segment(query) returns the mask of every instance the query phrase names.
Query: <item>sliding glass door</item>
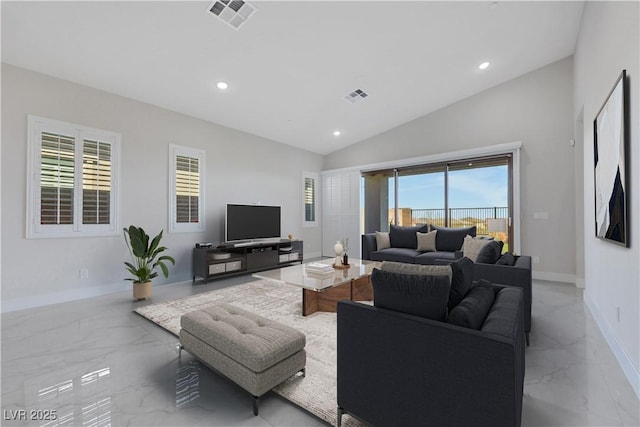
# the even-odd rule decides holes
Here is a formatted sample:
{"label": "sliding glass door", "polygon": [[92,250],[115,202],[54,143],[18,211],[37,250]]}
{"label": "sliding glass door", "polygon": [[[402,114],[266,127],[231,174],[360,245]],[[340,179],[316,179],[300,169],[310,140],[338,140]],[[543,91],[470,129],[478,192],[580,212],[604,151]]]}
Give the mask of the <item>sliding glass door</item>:
{"label": "sliding glass door", "polygon": [[489,157],[407,167],[390,170],[363,173],[364,201],[364,232],[388,231],[388,224],[407,225],[431,224],[440,226],[457,227],[477,226],[477,235],[490,235],[497,239],[505,242],[505,252],[513,238],[511,218],[513,214],[512,203],[512,155],[502,155],[495,157]]}
{"label": "sliding glass door", "polygon": [[447,164],[447,196],[448,224],[452,227],[460,227],[477,226],[477,235],[489,235],[505,243],[503,250],[507,252],[509,242],[512,241],[511,222],[512,215],[511,188],[511,156],[503,156],[495,158],[469,160]]}

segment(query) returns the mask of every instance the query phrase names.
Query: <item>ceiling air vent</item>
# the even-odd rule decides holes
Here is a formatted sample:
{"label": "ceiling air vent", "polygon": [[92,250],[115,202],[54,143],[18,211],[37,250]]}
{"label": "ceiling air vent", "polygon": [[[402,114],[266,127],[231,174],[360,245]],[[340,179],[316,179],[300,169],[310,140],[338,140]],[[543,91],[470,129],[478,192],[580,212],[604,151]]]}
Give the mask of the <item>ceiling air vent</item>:
{"label": "ceiling air vent", "polygon": [[247,2],[239,0],[217,0],[209,7],[209,11],[226,23],[237,30],[240,26],[246,22],[256,9],[253,5]]}
{"label": "ceiling air vent", "polygon": [[361,101],[370,95],[367,94],[367,93],[360,89],[358,89],[351,92],[343,98],[351,103],[355,103]]}

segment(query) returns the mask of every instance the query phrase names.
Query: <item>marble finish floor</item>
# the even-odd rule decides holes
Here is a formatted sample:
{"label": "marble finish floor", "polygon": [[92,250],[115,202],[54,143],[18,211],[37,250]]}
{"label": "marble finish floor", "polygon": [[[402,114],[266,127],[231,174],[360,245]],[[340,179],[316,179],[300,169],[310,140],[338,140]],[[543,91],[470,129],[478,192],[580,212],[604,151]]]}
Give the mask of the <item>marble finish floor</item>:
{"label": "marble finish floor", "polygon": [[[250,281],[249,276],[222,280],[193,286],[189,283],[157,286],[150,302],[132,302],[130,293],[120,293],[67,303],[3,314],[1,329],[1,389],[2,425],[83,426],[319,426],[326,423],[272,393],[261,399],[259,416],[253,417],[250,397],[236,386],[219,377],[184,352],[182,360],[177,357],[177,338],[132,311],[139,305],[169,300]],[[582,291],[571,285],[534,281],[532,346],[527,347],[522,426],[567,426],[640,425],[640,403],[583,303]],[[57,420],[50,422],[31,418],[45,418],[54,410]]]}

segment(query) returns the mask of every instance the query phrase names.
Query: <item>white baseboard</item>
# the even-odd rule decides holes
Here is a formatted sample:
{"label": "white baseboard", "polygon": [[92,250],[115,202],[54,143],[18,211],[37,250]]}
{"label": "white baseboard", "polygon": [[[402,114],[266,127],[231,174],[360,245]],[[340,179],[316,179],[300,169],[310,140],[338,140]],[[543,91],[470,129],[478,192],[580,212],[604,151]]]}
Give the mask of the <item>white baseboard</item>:
{"label": "white baseboard", "polygon": [[115,293],[131,289],[132,283],[123,281],[117,283],[105,285],[66,290],[25,297],[10,299],[7,300],[3,299],[1,305],[1,312],[5,313],[55,304],[73,301]]}
{"label": "white baseboard", "polygon": [[596,305],[591,298],[588,292],[584,292],[584,300],[585,304],[591,313],[602,334],[622,369],[625,375],[635,392],[638,398],[640,399],[640,373],[634,365],[632,361],[622,346],[618,342],[605,319],[601,314]]}
{"label": "white baseboard", "polygon": [[577,277],[576,276],[576,281],[575,283],[577,288],[584,289],[585,289],[585,278]]}
{"label": "white baseboard", "polygon": [[316,252],[304,252],[303,255],[303,259],[310,259],[323,257],[320,251]]}
{"label": "white baseboard", "polygon": [[[568,283],[577,284],[576,276],[573,274],[558,273],[550,272],[539,271],[533,270],[532,275],[533,279],[548,281]],[[584,282],[583,285],[584,288]]]}

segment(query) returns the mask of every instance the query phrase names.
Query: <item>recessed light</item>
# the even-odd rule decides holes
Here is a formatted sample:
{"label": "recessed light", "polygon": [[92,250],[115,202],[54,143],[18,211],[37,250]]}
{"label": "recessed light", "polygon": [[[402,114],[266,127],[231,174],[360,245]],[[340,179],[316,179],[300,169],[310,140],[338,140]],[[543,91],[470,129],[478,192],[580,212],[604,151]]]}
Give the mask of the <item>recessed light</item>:
{"label": "recessed light", "polygon": [[338,130],[337,130],[333,132],[333,135],[337,137],[338,136],[340,136],[341,132]]}
{"label": "recessed light", "polygon": [[228,88],[228,84],[226,82],[222,81],[219,81],[216,86],[220,89],[223,90],[227,89]]}
{"label": "recessed light", "polygon": [[490,63],[491,62],[485,62],[481,63],[478,67],[478,69],[483,70],[489,67]]}

